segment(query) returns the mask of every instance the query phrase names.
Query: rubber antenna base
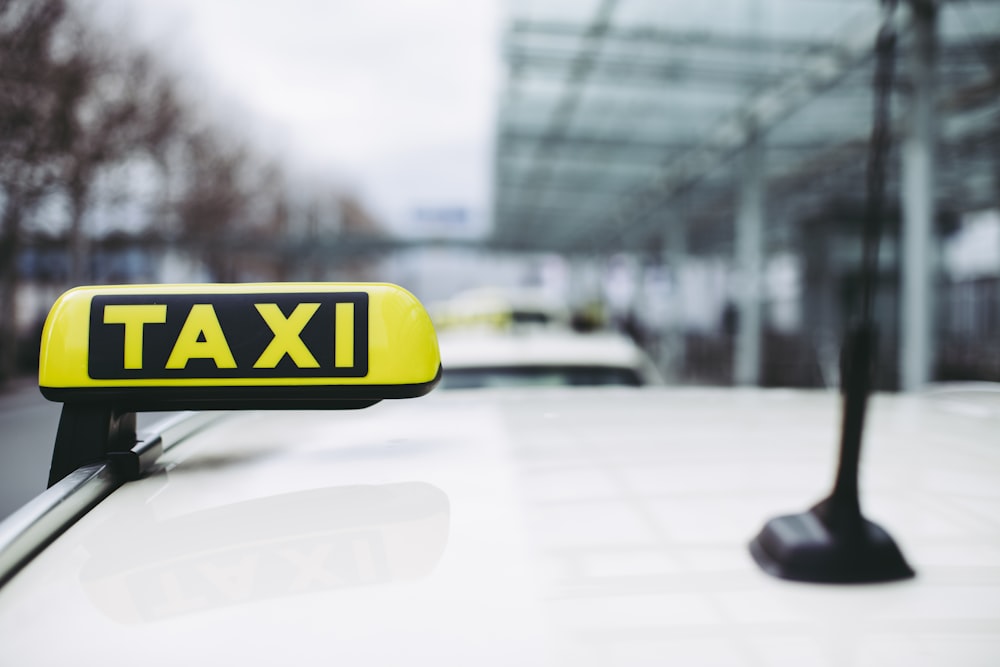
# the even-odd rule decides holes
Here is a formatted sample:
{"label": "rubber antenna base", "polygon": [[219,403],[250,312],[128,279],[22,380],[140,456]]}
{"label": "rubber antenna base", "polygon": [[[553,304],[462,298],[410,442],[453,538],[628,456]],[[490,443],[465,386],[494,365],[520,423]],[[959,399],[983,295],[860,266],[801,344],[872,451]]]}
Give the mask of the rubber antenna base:
{"label": "rubber antenna base", "polygon": [[860,516],[848,530],[833,530],[821,516],[823,510],[821,504],[804,513],[777,517],[768,521],[750,545],[750,551],[757,564],[768,573],[779,578],[804,582],[827,583],[870,583],[895,581],[910,578],[915,575],[891,536],[878,525]]}

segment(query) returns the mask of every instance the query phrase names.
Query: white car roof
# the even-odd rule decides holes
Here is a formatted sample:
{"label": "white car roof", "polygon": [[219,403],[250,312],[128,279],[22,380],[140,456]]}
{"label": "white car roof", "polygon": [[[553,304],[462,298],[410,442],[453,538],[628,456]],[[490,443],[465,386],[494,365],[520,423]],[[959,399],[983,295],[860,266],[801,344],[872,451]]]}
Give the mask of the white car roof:
{"label": "white car roof", "polygon": [[995,394],[873,397],[863,461],[863,509],[893,534],[918,576],[898,583],[846,587],[785,582],[762,573],[748,554],[747,543],[770,516],[801,511],[826,494],[833,474],[840,402],[835,392],[688,389],[580,389],[438,393],[412,401],[387,401],[362,411],[252,412],[222,415],[165,450],[159,471],[123,486],[81,518],[0,589],[0,665],[365,664],[782,665],[993,665],[1000,659],[1000,405]]}
{"label": "white car roof", "polygon": [[439,339],[443,367],[451,368],[521,366],[547,365],[552,366],[606,366],[624,368],[642,368],[647,358],[640,348],[630,340],[618,334],[607,332],[580,334],[568,330],[550,329],[534,329],[506,333],[478,332],[441,333]]}

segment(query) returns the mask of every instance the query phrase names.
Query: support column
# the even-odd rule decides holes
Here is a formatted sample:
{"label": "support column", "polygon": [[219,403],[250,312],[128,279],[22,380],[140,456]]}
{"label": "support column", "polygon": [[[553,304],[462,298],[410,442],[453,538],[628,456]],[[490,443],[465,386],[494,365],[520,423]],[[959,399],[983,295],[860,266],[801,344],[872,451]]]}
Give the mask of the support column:
{"label": "support column", "polygon": [[669,275],[671,291],[667,309],[668,319],[662,332],[660,353],[661,367],[665,380],[672,383],[678,383],[683,379],[686,356],[686,327],[687,321],[682,284],[687,253],[687,223],[683,215],[670,218],[666,225],[666,241],[662,255],[663,263]]}
{"label": "support column", "polygon": [[738,317],[735,346],[734,365],[734,383],[741,386],[755,386],[760,384],[762,337],[761,293],[762,289],[764,195],[765,184],[763,140],[756,131],[751,131],[744,149],[736,230],[736,256],[739,284],[737,288],[738,303],[737,308]]}
{"label": "support column", "polygon": [[600,263],[595,254],[580,254],[572,257],[570,261],[569,302],[575,325],[584,328],[589,324],[597,324],[597,315],[605,309],[603,289],[601,287],[602,281],[596,277],[597,267]]}
{"label": "support column", "polygon": [[900,369],[901,387],[903,391],[916,391],[930,381],[934,360],[934,291],[937,263],[933,250],[935,207],[935,186],[934,147],[937,127],[933,107],[934,101],[936,53],[936,3],[932,0],[912,0],[914,40],[908,60],[913,86],[909,108],[908,128],[902,149],[902,276]]}

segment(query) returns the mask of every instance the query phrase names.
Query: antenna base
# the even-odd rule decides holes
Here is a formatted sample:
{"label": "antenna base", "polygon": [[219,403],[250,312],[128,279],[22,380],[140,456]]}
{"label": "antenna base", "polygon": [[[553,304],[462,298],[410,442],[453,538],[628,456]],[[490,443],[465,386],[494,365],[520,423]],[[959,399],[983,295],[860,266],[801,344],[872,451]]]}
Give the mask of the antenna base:
{"label": "antenna base", "polygon": [[777,517],[768,521],[750,545],[751,554],[759,566],[768,573],[779,578],[813,583],[871,583],[895,581],[910,578],[915,575],[891,536],[878,525],[858,515],[857,520],[845,526],[824,520],[826,503],[821,503],[807,512]]}

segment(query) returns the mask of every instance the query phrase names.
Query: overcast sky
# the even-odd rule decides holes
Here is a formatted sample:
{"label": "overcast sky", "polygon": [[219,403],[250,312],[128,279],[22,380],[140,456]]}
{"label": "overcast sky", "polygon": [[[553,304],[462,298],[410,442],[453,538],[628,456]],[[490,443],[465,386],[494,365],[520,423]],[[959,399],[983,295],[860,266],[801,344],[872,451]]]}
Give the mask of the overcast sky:
{"label": "overcast sky", "polygon": [[464,206],[483,211],[488,209],[494,112],[499,73],[499,0],[79,0],[85,8],[152,47],[164,60],[192,76],[191,86],[238,126],[246,124],[265,146],[313,169],[334,173],[389,225],[402,230],[415,207]]}

